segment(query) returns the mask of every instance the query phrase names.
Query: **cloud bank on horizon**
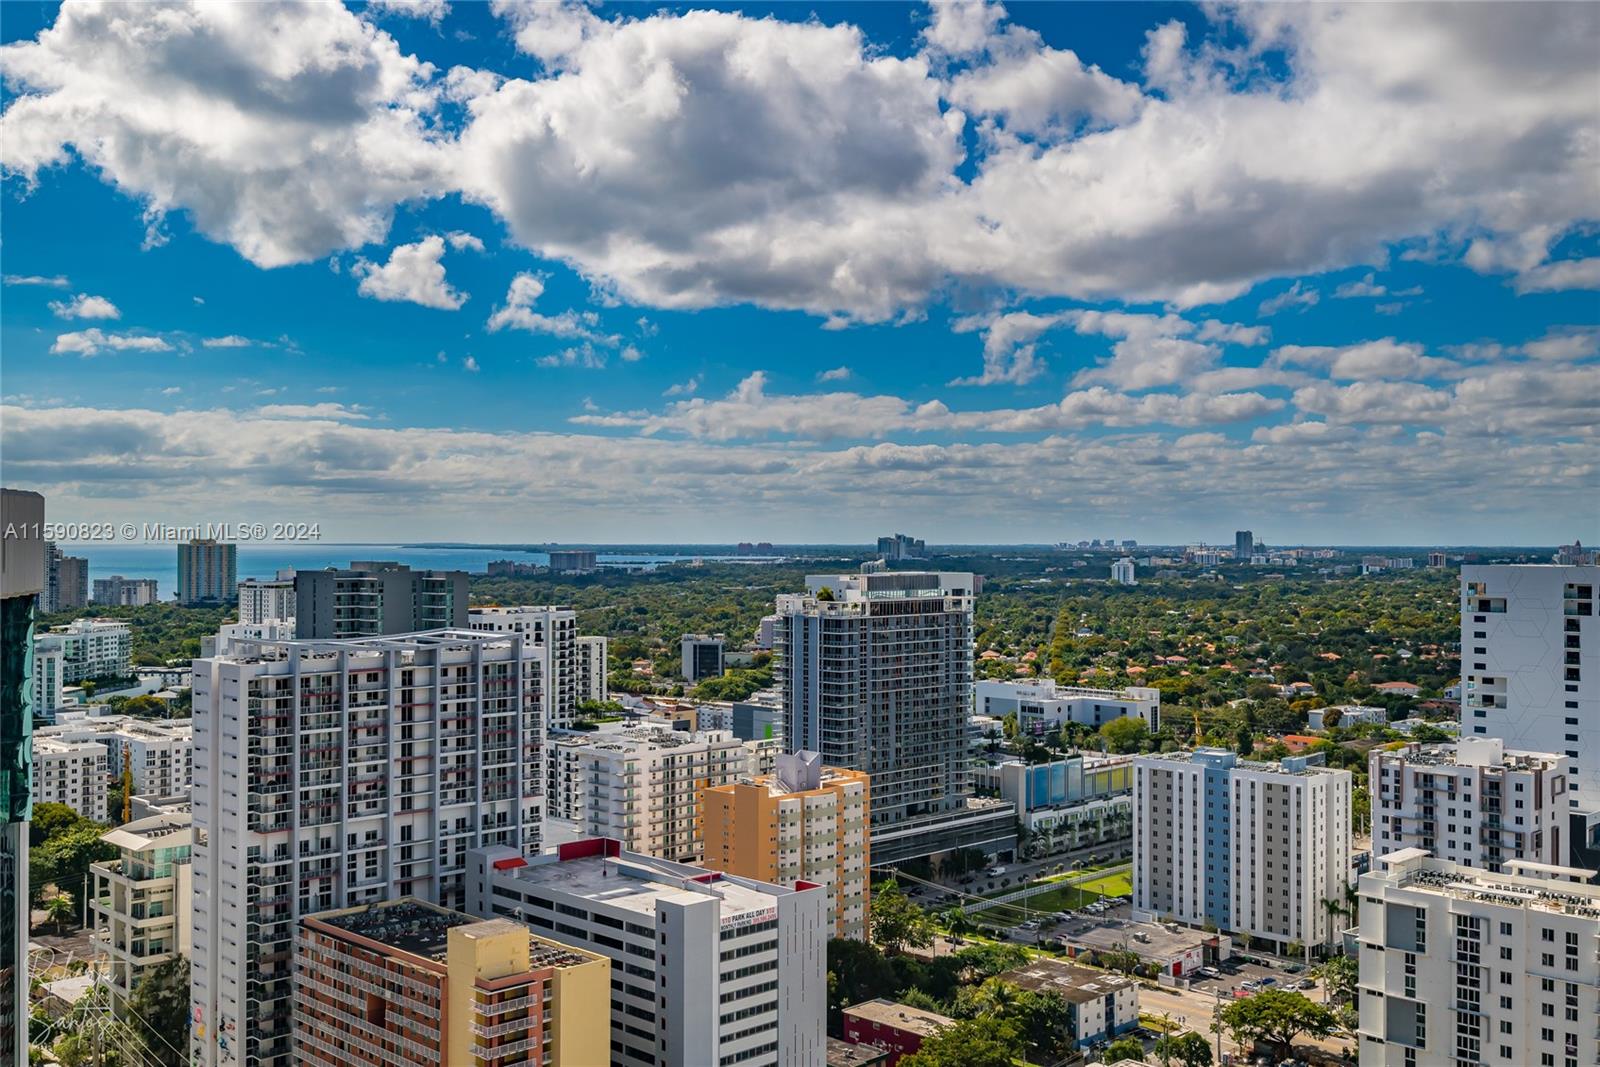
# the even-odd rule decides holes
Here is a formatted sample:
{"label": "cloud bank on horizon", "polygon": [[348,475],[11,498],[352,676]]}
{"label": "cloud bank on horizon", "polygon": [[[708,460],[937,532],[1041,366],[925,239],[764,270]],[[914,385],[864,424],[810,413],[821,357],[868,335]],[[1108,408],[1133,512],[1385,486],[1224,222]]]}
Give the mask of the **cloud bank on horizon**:
{"label": "cloud bank on horizon", "polygon": [[[945,540],[1051,538],[1112,524],[1143,538],[1181,537],[1187,521],[1269,514],[1296,540],[1358,540],[1361,533],[1543,542],[1594,531],[1600,431],[1600,7],[1562,4],[1219,6],[1103,32],[1053,10],[978,2],[829,8],[804,22],[745,12],[492,2],[488,11],[392,0],[358,9],[287,1],[261,5],[64,3],[44,25],[1,46],[0,157],[8,190],[6,477],[86,513],[267,498],[345,519],[350,537],[420,520],[415,536],[452,535],[447,513],[473,507],[500,537],[544,521],[549,536],[620,537],[641,513],[677,537],[742,539],[727,518],[815,532],[929,521]],[[69,196],[126,216],[138,232],[118,254],[150,267],[149,286],[192,293],[225,248],[243,285],[279,294],[244,311],[240,292],[197,295],[185,311],[118,281],[59,235]],[[399,367],[341,357],[340,317],[359,320]],[[343,389],[379,418],[358,420],[320,393]],[[723,515],[707,514],[703,492],[736,478]],[[836,514],[805,518],[820,495]]]}

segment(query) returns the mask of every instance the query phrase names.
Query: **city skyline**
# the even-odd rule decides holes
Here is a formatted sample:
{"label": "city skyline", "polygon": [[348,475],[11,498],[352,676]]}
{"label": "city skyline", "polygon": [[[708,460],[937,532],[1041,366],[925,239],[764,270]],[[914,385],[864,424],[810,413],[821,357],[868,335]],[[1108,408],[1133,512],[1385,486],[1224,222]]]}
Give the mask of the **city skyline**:
{"label": "city skyline", "polygon": [[[1223,534],[1242,522],[1276,543],[1441,542],[1557,543],[1583,533],[1570,501],[1597,485],[1593,411],[1600,400],[1600,268],[1593,179],[1600,11],[1585,5],[1192,8],[1174,5],[745,5],[740,11],[387,2],[358,9],[285,5],[203,6],[156,23],[155,7],[12,7],[4,28],[5,440],[8,483],[48,494],[54,520],[321,521],[326,540],[375,540],[404,522],[408,539],[515,539],[708,541],[730,527],[825,542],[851,510],[949,541],[1056,540],[1066,520],[1122,531],[1158,511]],[[1483,489],[1516,486],[1516,508]]]}

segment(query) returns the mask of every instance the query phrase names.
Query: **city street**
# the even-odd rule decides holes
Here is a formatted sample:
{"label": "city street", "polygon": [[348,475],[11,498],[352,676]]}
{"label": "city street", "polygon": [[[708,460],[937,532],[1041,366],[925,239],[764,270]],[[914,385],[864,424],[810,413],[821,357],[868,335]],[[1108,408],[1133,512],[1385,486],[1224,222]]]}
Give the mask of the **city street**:
{"label": "city street", "polygon": [[[1304,975],[1290,975],[1279,969],[1245,963],[1236,974],[1223,973],[1216,979],[1195,982],[1187,989],[1142,987],[1140,993],[1141,1013],[1147,1015],[1166,1015],[1185,1028],[1201,1033],[1215,1044],[1218,1037],[1209,1029],[1217,1007],[1228,1002],[1236,989],[1245,982],[1271,976],[1283,987],[1297,981]],[[1296,1047],[1314,1047],[1331,1055],[1355,1054],[1355,1040],[1347,1035],[1336,1035],[1325,1039],[1302,1038],[1296,1042]],[[1223,1035],[1223,1050],[1238,1055],[1244,1053]],[[1324,997],[1320,988],[1301,992],[1320,1003]]]}

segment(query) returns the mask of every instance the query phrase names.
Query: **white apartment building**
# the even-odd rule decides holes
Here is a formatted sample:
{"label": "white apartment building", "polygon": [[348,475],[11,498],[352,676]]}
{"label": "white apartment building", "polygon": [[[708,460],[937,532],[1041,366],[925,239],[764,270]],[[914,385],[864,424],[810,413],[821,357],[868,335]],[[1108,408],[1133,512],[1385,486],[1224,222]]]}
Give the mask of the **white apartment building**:
{"label": "white apartment building", "polygon": [[169,811],[134,820],[103,834],[101,839],[119,849],[118,859],[90,864],[94,893],[90,903],[94,918],[92,938],[97,955],[106,962],[105,972],[116,1004],[121,1008],[150,969],[178,956],[187,957],[190,952],[192,815],[185,811]]}
{"label": "white apartment building", "polygon": [[296,608],[296,597],[293,570],[285,572],[281,571],[273,579],[244,579],[238,582],[238,622],[245,625],[267,623],[294,623]]}
{"label": "white apartment building", "polygon": [[579,636],[577,640],[577,702],[609,700],[608,669],[608,638],[601,636]]}
{"label": "white apartment building", "polygon": [[1111,564],[1111,580],[1118,584],[1130,586],[1137,585],[1135,561],[1130,557],[1124,557]]}
{"label": "white apartment building", "polygon": [[701,790],[733,783],[751,770],[745,745],[729,731],[683,732],[659,726],[637,726],[589,734],[567,734],[551,743],[555,801],[550,808],[552,817],[572,819],[586,836],[616,839],[631,851],[685,863],[699,862],[703,855],[702,831],[699,823]]}
{"label": "white apartment building", "polygon": [[826,1059],[826,943],[835,921],[823,886],[786,887],[623,851],[617,841],[590,839],[564,845],[556,852],[527,859],[512,848],[476,849],[469,853],[468,912],[484,917],[506,916],[527,923],[539,936],[606,955],[612,960],[611,1063],[620,1067],[815,1067]]}
{"label": "white apartment building", "polygon": [[35,736],[33,743],[32,798],[34,803],[62,803],[85,817],[100,822],[107,822],[108,762],[106,750],[102,745],[86,741],[68,741],[50,737]]}
{"label": "white apartment building", "polygon": [[1510,565],[1467,565],[1462,567],[1461,656],[1464,689],[1461,716],[1461,737],[1483,736],[1500,738],[1509,749],[1564,754],[1570,761],[1568,805],[1573,815],[1573,848],[1600,849],[1600,566]]}
{"label": "white apartment building", "polygon": [[189,719],[146,720],[124,715],[80,716],[37,730],[34,735],[67,743],[93,742],[103,746],[107,760],[107,773],[114,778],[122,776],[126,755],[133,784],[132,796],[169,796],[187,792],[192,784],[193,721]]}
{"label": "white apartment building", "polygon": [[58,639],[62,657],[62,680],[64,685],[73,685],[86,680],[104,677],[126,677],[131,675],[131,631],[128,623],[116,620],[80,618],[64,626],[54,627],[49,633],[36,638],[36,642]]}
{"label": "white apartment building", "polygon": [[536,650],[535,657],[539,663],[546,696],[545,716],[548,729],[567,728],[575,716],[577,703],[583,698],[579,692],[579,654],[576,613],[573,609],[550,606],[517,606],[513,607],[476,607],[468,610],[468,625],[471,630],[504,634],[518,634]]}
{"label": "white apartment building", "polygon": [[1313,709],[1308,714],[1308,723],[1313,729],[1328,730],[1336,726],[1346,728],[1361,724],[1372,724],[1383,725],[1388,723],[1388,713],[1386,708],[1377,706],[1355,705],[1336,705]]}
{"label": "white apartment building", "polygon": [[201,656],[206,657],[229,654],[236,641],[283,641],[296,639],[296,623],[292,618],[287,620],[271,620],[262,622],[223,624],[214,635],[201,638]]}
{"label": "white apartment building", "polygon": [[975,709],[977,714],[1000,719],[1013,712],[1017,714],[1019,728],[1030,733],[1057,731],[1068,721],[1096,728],[1118,718],[1135,717],[1142,719],[1153,734],[1160,726],[1160,689],[1133,687],[1120,690],[1059,686],[1050,678],[1020,681],[982,680],[975,683]]}
{"label": "white apartment building", "polygon": [[1509,860],[1506,874],[1461,867],[1412,847],[1385,856],[1359,882],[1359,1051],[1361,1067],[1455,1067],[1468,1062],[1508,1067],[1591,1067],[1600,1061],[1600,888],[1582,881],[1594,872]]}
{"label": "white apartment building", "polygon": [[1134,762],[1133,918],[1137,921],[1170,919],[1254,938],[1283,953],[1292,943],[1310,948],[1331,945],[1347,923],[1326,908],[1323,901],[1343,902],[1351,874],[1351,773],[1325,767],[1319,755],[1291,757],[1276,763],[1243,760],[1227,749],[1200,750],[1138,757]]}
{"label": "white apartment building", "polygon": [[1569,855],[1566,757],[1553,754],[1509,751],[1498,738],[1469,738],[1454,744],[1408,744],[1396,750],[1373,749],[1369,757],[1373,858],[1411,847],[1428,847],[1436,857],[1465,866],[1500,871],[1505,863],[1515,859],[1566,867]]}
{"label": "white apartment building", "polygon": [[57,710],[65,702],[63,698],[65,661],[65,638],[48,634],[35,637],[33,656],[33,714],[52,720]]}
{"label": "white apartment building", "polygon": [[410,895],[458,909],[464,901],[467,849],[498,844],[537,852],[541,838],[545,725],[539,648],[518,635],[438,629],[424,633],[330,641],[239,642],[230,654],[194,661],[194,700],[192,1049],[195,1063],[285,1067],[291,1057],[292,932],[300,915]]}

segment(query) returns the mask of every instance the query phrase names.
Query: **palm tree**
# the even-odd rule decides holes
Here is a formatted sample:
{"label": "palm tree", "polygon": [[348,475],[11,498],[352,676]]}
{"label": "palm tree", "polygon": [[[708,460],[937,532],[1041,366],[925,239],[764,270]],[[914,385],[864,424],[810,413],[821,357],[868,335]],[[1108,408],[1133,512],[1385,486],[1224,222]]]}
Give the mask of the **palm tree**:
{"label": "palm tree", "polygon": [[960,936],[971,931],[973,926],[970,918],[961,906],[952,906],[943,911],[942,918],[949,933],[953,936]]}
{"label": "palm tree", "polygon": [[64,931],[67,922],[74,918],[74,910],[71,898],[65,894],[59,894],[45,901],[45,909],[48,921],[54,926],[58,934]]}
{"label": "palm tree", "polygon": [[1019,988],[997,977],[991,977],[983,982],[978,991],[978,996],[987,1012],[994,1015],[1002,1015],[1017,999]]}

